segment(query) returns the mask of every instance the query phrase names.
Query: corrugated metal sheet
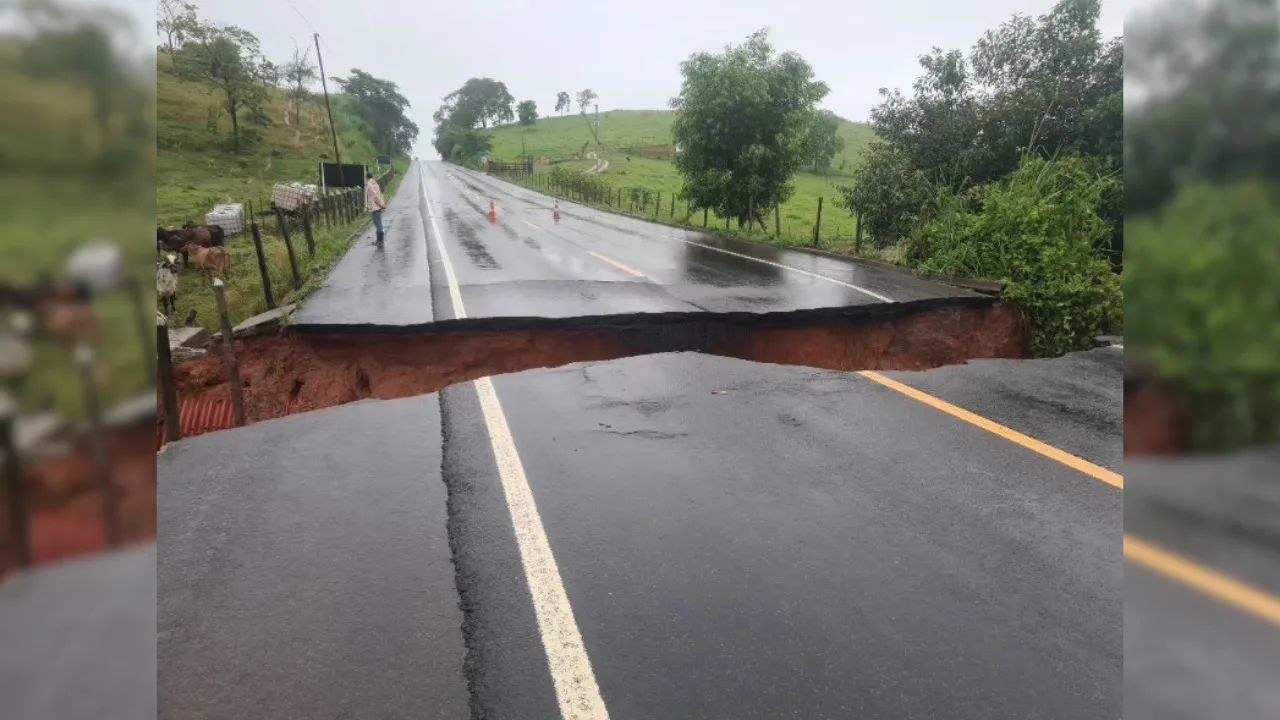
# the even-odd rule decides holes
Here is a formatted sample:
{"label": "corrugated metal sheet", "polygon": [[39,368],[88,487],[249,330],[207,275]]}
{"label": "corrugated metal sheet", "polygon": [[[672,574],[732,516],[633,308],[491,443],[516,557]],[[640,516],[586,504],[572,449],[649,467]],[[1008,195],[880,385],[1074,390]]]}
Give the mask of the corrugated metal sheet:
{"label": "corrugated metal sheet", "polygon": [[[213,400],[205,398],[184,398],[179,400],[179,425],[181,437],[185,438],[219,430],[234,428],[234,415],[231,402]],[[158,447],[162,447],[165,442],[163,424],[157,427],[158,437]]]}

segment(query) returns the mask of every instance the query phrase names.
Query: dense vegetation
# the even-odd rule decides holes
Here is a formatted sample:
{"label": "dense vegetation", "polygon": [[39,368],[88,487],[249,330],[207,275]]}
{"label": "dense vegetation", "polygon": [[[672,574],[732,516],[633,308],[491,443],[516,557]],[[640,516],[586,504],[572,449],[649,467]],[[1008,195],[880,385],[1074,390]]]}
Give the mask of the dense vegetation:
{"label": "dense vegetation", "polygon": [[1158,375],[1188,393],[1196,447],[1209,451],[1280,440],[1280,281],[1280,153],[1280,87],[1273,80],[1280,75],[1280,11],[1275,4],[1236,0],[1212,0],[1201,5],[1165,3],[1131,26],[1127,71],[1136,91],[1125,112],[1126,194],[1126,308],[1133,318],[1126,343],[1151,357]]}
{"label": "dense vegetation", "polygon": [[873,247],[900,246],[902,260],[925,271],[1005,281],[1032,322],[1034,350],[1042,356],[1090,347],[1094,336],[1121,328],[1122,302],[1119,280],[1108,272],[1108,257],[1118,269],[1123,247],[1122,198],[1122,119],[1123,51],[1120,37],[1104,40],[1097,28],[1099,0],[1061,0],[1048,14],[1036,19],[1019,15],[985,34],[968,54],[937,49],[919,59],[923,71],[909,95],[887,88],[871,117],[877,136],[844,191],[844,206],[858,219],[859,239]]}

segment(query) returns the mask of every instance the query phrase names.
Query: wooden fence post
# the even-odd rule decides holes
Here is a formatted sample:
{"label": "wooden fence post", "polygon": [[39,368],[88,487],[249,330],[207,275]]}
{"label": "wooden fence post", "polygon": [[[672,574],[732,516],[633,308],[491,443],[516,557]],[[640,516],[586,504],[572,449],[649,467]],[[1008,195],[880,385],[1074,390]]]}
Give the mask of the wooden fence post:
{"label": "wooden fence post", "polygon": [[660,213],[661,198],[662,194],[660,190],[659,192],[658,190],[655,202],[655,209],[654,214],[656,218]]}
{"label": "wooden fence post", "polygon": [[87,345],[80,345],[74,350],[76,363],[80,368],[89,427],[89,440],[98,489],[102,499],[102,513],[105,538],[109,547],[117,547],[121,540],[115,492],[111,482],[111,468],[102,427],[100,397],[97,381],[94,377],[95,360],[92,348]]}
{"label": "wooden fence post", "polygon": [[245,416],[243,392],[234,345],[234,336],[225,295],[224,283],[219,277],[213,281],[213,288],[222,331],[222,342],[228,370],[228,378],[235,424],[239,427],[245,425]]}
{"label": "wooden fence post", "polygon": [[780,224],[780,206],[777,204],[775,204],[775,239],[780,239],[781,235]]}
{"label": "wooden fence post", "polygon": [[273,295],[268,267],[265,256],[260,228],[257,222],[253,221],[250,226],[259,268],[265,298],[268,309],[276,309],[276,302]]}
{"label": "wooden fence post", "polygon": [[822,211],[823,203],[823,199],[820,195],[817,212],[817,218],[814,227],[813,246],[818,246],[819,242]]}
{"label": "wooden fence post", "polygon": [[856,215],[855,242],[854,250],[855,254],[860,254],[863,237],[863,216],[862,211],[859,210]]}
{"label": "wooden fence post", "polygon": [[16,422],[18,411],[17,401],[4,392],[0,390],[0,446],[6,459],[4,470],[5,474],[6,502],[8,513],[9,541],[16,556],[16,563],[19,568],[26,568],[30,566],[30,544],[28,528],[26,482],[21,468],[16,438]]}
{"label": "wooden fence post", "polygon": [[165,440],[172,442],[180,439],[180,417],[168,329],[168,321],[161,315],[157,315],[156,326],[156,341],[158,360],[158,374],[164,417]]}
{"label": "wooden fence post", "polygon": [[276,207],[276,215],[279,228],[287,250],[295,290],[300,288],[301,284],[301,277],[299,273],[295,252],[286,225],[282,209]]}
{"label": "wooden fence post", "polygon": [[704,208],[703,228],[707,228],[708,224],[708,209]]}
{"label": "wooden fence post", "polygon": [[311,216],[312,208],[310,202],[303,206],[302,218],[303,230],[309,253],[309,257],[314,255],[315,251],[315,243],[311,223]]}

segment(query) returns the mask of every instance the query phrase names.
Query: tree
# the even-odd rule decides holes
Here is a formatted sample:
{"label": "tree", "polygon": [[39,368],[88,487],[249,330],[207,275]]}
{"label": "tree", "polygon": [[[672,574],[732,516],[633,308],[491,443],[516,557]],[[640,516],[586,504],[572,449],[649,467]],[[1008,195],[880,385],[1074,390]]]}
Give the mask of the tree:
{"label": "tree", "polygon": [[181,52],[175,55],[175,72],[184,79],[206,83],[210,86],[210,93],[218,93],[222,96],[219,105],[210,108],[210,124],[215,127],[219,116],[224,112],[229,116],[232,124],[232,151],[238,154],[241,149],[241,114],[246,112],[251,122],[266,123],[264,104],[268,96],[264,75],[264,62],[257,37],[250,32],[237,27],[202,24],[197,27],[194,37],[183,45]]}
{"label": "tree", "polygon": [[362,117],[371,129],[378,150],[390,155],[409,153],[420,129],[405,115],[411,104],[400,92],[396,83],[375,77],[360,69],[351,69],[349,78],[333,78],[341,91],[355,99]]}
{"label": "tree", "polygon": [[810,164],[814,173],[827,174],[833,160],[844,148],[844,140],[838,134],[840,119],[828,110],[814,112],[808,123],[804,141],[804,151],[806,162]]}
{"label": "tree", "polygon": [[695,207],[714,209],[720,216],[737,218],[740,226],[750,220],[763,223],[764,210],[786,201],[794,191],[790,179],[805,161],[804,137],[815,106],[829,91],[825,84],[814,80],[812,68],[796,53],[775,54],[765,30],[757,31],[740,46],[728,46],[722,54],[696,53],[680,65],[683,78],[680,94],[670,102],[677,115],[672,125],[674,144],[681,148],[674,161],[683,179],[683,193]]}
{"label": "tree", "polygon": [[195,36],[199,25],[196,13],[197,8],[194,4],[180,0],[159,0],[157,18],[157,31],[165,36],[166,41],[162,48],[172,57],[176,48],[180,48],[185,41]]}
{"label": "tree", "polygon": [[581,113],[585,115],[589,106],[599,97],[593,90],[589,89],[580,90],[576,95],[576,99]]}
{"label": "tree", "polygon": [[569,93],[561,90],[557,95],[555,110],[563,115],[564,112],[571,110],[571,101]]}
{"label": "tree", "polygon": [[1174,198],[1181,183],[1190,180],[1217,182],[1251,178],[1280,181],[1280,125],[1275,122],[1275,108],[1280,105],[1280,91],[1273,79],[1280,76],[1280,6],[1243,0],[1215,0],[1205,3],[1170,3],[1127,25],[1128,56],[1124,59],[1126,79],[1141,91],[1127,94],[1123,120],[1125,190],[1128,213],[1153,211]]}
{"label": "tree", "polygon": [[496,124],[509,123],[515,118],[511,107],[515,102],[504,83],[488,78],[471,78],[460,88],[444,97],[446,113],[456,123],[468,128],[474,127],[477,123],[483,128],[487,128],[490,123]]}
{"label": "tree", "polygon": [[288,84],[290,96],[294,104],[298,127],[301,127],[301,105],[308,95],[308,88],[317,78],[316,66],[310,63],[308,58],[309,50],[304,53],[295,48],[293,56],[282,68],[282,76]]}
{"label": "tree", "polygon": [[1050,12],[1037,19],[1018,14],[980,39],[967,59],[959,49],[946,52],[936,48],[918,60],[925,73],[914,82],[912,96],[882,88],[883,102],[872,111],[872,122],[878,136],[907,154],[914,166],[944,180],[957,191],[967,184],[986,183],[1018,169],[1024,149],[1045,154],[1072,152],[1109,157],[1115,169],[1121,167],[1123,54],[1119,37],[1105,43],[1097,27],[1101,0],[1060,0]]}
{"label": "tree", "polygon": [[527,100],[519,103],[517,110],[519,121],[522,125],[530,126],[534,124],[538,117],[538,114],[535,101],[531,100]]}
{"label": "tree", "polygon": [[891,145],[878,141],[872,143],[860,159],[854,171],[852,184],[841,188],[843,206],[853,214],[862,216],[861,229],[869,234],[873,247],[882,248],[896,243],[906,237],[919,226],[927,205],[934,194],[934,190],[923,172],[915,168],[908,156]]}
{"label": "tree", "polygon": [[66,27],[49,28],[38,34],[33,42],[25,44],[21,58],[23,69],[33,77],[66,79],[87,90],[93,99],[93,113],[100,137],[105,145],[111,141],[111,121],[116,111],[120,96],[119,87],[126,83],[125,70],[110,35],[101,25],[87,19]]}

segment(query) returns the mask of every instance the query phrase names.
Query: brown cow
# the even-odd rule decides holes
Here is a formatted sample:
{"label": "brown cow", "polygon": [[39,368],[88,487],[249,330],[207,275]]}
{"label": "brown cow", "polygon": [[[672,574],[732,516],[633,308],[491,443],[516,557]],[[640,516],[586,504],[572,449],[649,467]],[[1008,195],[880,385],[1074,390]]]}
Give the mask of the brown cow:
{"label": "brown cow", "polygon": [[230,267],[230,254],[224,247],[213,247],[205,248],[193,242],[187,244],[183,249],[191,258],[198,269],[210,273],[217,273],[224,278]]}

